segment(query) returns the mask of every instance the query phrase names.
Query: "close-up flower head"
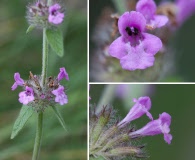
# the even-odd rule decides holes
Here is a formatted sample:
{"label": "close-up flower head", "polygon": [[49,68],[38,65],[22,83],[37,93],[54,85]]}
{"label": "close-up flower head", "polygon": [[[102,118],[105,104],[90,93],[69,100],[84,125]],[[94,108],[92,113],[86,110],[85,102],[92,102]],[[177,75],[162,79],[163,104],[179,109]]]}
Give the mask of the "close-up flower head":
{"label": "close-up flower head", "polygon": [[[149,82],[166,81],[170,79],[175,82],[186,81],[195,81],[195,74],[190,66],[188,62],[195,58],[193,52],[193,38],[195,22],[193,19],[195,11],[195,1],[191,0],[187,1],[183,0],[169,0],[160,2],[156,0],[123,0],[119,2],[116,0],[111,0],[107,2],[100,1],[94,4],[92,0],[90,4],[90,43],[93,45],[90,45],[89,55],[90,68],[89,77],[91,82]],[[94,12],[95,8],[98,8],[99,12]],[[187,25],[189,29],[184,29]]]}

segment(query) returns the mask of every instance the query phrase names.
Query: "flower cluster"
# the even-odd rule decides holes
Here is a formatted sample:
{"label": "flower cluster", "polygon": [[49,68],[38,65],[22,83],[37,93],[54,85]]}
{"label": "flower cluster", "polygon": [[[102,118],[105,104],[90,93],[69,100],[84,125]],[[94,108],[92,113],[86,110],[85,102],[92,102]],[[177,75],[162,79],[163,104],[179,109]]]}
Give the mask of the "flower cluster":
{"label": "flower cluster", "polygon": [[27,19],[30,25],[42,28],[48,28],[52,26],[58,25],[62,23],[64,18],[64,10],[59,3],[55,3],[54,1],[50,1],[52,2],[50,3],[46,1],[40,0],[39,1],[32,5],[29,5],[28,8],[27,15]]}
{"label": "flower cluster", "polygon": [[[92,107],[90,109],[90,120],[89,135],[90,133],[89,142],[89,152],[90,156],[98,158],[102,157],[105,159],[122,159],[128,157],[141,158],[145,158],[147,157],[144,150],[144,145],[138,144],[140,143],[136,141],[141,137],[148,136],[153,136],[159,134],[164,134],[164,140],[170,145],[173,136],[169,133],[170,131],[171,117],[168,113],[164,113],[160,114],[158,119],[154,120],[150,112],[149,111],[151,107],[151,101],[149,97],[141,97],[134,100],[135,104],[130,110],[126,117],[121,121],[116,120],[116,112],[109,106],[103,106],[102,110],[98,115]],[[148,116],[151,121],[142,128],[137,130],[131,126],[130,129],[128,124],[134,120],[139,118],[145,114]]]}
{"label": "flower cluster", "polygon": [[21,92],[19,94],[19,102],[25,105],[31,106],[34,107],[37,112],[42,111],[46,108],[46,107],[56,105],[54,104],[59,103],[61,105],[67,104],[68,103],[68,99],[66,94],[62,85],[60,85],[60,81],[64,78],[64,79],[69,80],[69,77],[65,69],[66,68],[60,68],[60,71],[57,77],[57,78],[52,77],[48,77],[45,84],[42,84],[42,78],[41,76],[33,75],[30,71],[30,76],[29,80],[25,81],[21,78],[19,73],[15,73],[14,76],[15,82],[11,88],[13,90],[15,90],[18,86],[22,86],[25,90]]}
{"label": "flower cluster", "polygon": [[127,70],[131,70],[131,71],[139,69],[145,69],[154,65],[155,60],[154,55],[162,48],[162,44],[161,40],[157,37],[144,31],[148,28],[153,29],[157,28],[164,26],[168,22],[168,18],[163,15],[156,15],[156,3],[152,0],[139,0],[136,6],[136,11],[126,12],[122,15],[120,17],[118,21],[118,28],[121,36],[118,38],[110,45],[109,50],[110,55],[120,60],[120,63],[123,69]]}
{"label": "flower cluster", "polygon": [[120,128],[122,128],[124,127],[132,121],[140,117],[145,114],[152,120],[142,128],[136,131],[132,132],[131,131],[129,135],[131,138],[147,136],[151,136],[159,134],[164,134],[164,140],[169,144],[170,144],[172,139],[172,135],[168,133],[170,132],[170,130],[169,125],[170,127],[171,120],[171,116],[167,113],[165,112],[159,115],[159,117],[157,120],[153,120],[153,118],[149,111],[151,107],[151,101],[149,97],[140,97],[138,100],[134,99],[135,104],[130,110],[126,117],[120,122],[116,125]]}

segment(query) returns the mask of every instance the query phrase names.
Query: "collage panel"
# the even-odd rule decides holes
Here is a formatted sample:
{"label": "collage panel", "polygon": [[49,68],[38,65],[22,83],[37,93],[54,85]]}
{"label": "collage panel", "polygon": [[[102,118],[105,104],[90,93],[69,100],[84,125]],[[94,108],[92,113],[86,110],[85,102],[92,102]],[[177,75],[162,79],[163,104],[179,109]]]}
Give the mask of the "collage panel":
{"label": "collage panel", "polygon": [[195,1],[193,0],[188,1],[184,0],[168,0],[164,1],[152,0],[109,0],[105,1],[101,0],[97,1],[91,0],[89,2],[89,48],[89,72],[90,82],[171,82],[195,82],[195,73],[192,66],[193,66],[195,57],[194,50],[194,43],[193,39],[195,32],[194,33],[195,19]]}
{"label": "collage panel", "polygon": [[106,0],[45,0],[11,1],[1,0],[0,5],[0,110],[0,160],[143,160],[194,160],[195,129],[194,124],[195,101],[193,96],[195,95],[195,73],[193,67],[195,57],[194,50],[195,0]]}
{"label": "collage panel", "polygon": [[87,160],[87,105],[88,101],[87,96],[87,5],[87,0],[20,0],[14,1],[0,0],[0,75],[0,160]]}
{"label": "collage panel", "polygon": [[90,84],[89,127],[89,159],[92,160],[132,160],[140,159],[161,160],[185,160],[194,160],[194,151],[193,146],[195,142],[194,137],[195,132],[194,121],[195,119],[193,115],[195,111],[194,104],[195,84],[188,85],[186,84]]}

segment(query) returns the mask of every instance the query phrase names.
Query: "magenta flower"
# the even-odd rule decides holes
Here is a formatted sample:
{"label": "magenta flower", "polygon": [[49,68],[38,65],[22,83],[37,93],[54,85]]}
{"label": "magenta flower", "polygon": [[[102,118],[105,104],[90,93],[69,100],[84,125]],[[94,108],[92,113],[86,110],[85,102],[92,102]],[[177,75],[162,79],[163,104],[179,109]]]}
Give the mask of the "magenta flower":
{"label": "magenta flower", "polygon": [[25,85],[24,84],[24,81],[21,77],[20,79],[20,74],[19,73],[15,73],[14,76],[15,82],[12,86],[11,89],[14,90],[16,89],[18,85],[21,86]]}
{"label": "magenta flower", "polygon": [[62,13],[60,12],[61,6],[60,5],[56,3],[56,4],[53,5],[49,7],[49,15],[48,20],[49,22],[54,24],[58,24],[62,23],[62,22],[64,18],[64,13]]}
{"label": "magenta flower", "polygon": [[110,55],[118,59],[120,59],[120,63],[123,69],[129,70],[144,69],[145,69],[154,65],[154,61],[155,61],[154,55],[162,48],[162,44],[161,40],[157,37],[153,35],[147,33],[143,33],[146,26],[146,20],[142,14],[138,12],[132,11],[130,12],[126,12],[119,18],[118,25],[119,31],[121,35],[119,38],[118,38],[110,45],[109,50]]}
{"label": "magenta flower", "polygon": [[26,86],[25,90],[26,89],[25,91],[19,93],[19,102],[25,105],[26,105],[30,102],[34,100],[34,94],[33,89],[27,86]]}
{"label": "magenta flower", "polygon": [[144,17],[146,18],[147,22],[148,25],[154,28],[159,27],[157,28],[164,26],[168,21],[168,17],[163,15],[156,15],[156,7],[157,9],[155,2],[152,0],[139,0],[137,4],[136,5],[136,11],[137,11],[143,14]]}
{"label": "magenta flower", "polygon": [[52,92],[56,97],[55,98],[55,102],[59,103],[61,105],[67,104],[68,103],[68,99],[67,96],[64,91],[64,87],[63,86],[59,86],[57,89],[52,91]]}
{"label": "magenta flower", "polygon": [[64,67],[62,68],[60,68],[60,73],[58,75],[58,81],[62,80],[64,78],[67,80],[69,80],[69,78],[68,74],[65,69]]}
{"label": "magenta flower", "polygon": [[177,21],[180,23],[182,23],[191,16],[195,13],[195,0],[176,0],[176,5],[178,9],[177,16]]}
{"label": "magenta flower", "polygon": [[171,116],[167,113],[165,112],[159,115],[159,119],[155,120],[152,121],[147,124],[142,128],[134,132],[132,132],[129,134],[131,137],[144,136],[151,136],[159,134],[164,134],[164,140],[169,144],[170,144],[172,139],[172,135],[170,133],[169,135],[170,129],[170,127],[169,129],[171,122]]}
{"label": "magenta flower", "polygon": [[149,97],[141,97],[137,100],[138,99],[134,99],[135,105],[131,108],[129,112],[126,116],[122,121],[118,123],[118,126],[121,128],[125,126],[127,124],[136,119],[141,117],[141,116],[145,114],[152,120],[153,120],[153,118],[149,111],[147,110],[150,110],[151,106],[151,101]]}

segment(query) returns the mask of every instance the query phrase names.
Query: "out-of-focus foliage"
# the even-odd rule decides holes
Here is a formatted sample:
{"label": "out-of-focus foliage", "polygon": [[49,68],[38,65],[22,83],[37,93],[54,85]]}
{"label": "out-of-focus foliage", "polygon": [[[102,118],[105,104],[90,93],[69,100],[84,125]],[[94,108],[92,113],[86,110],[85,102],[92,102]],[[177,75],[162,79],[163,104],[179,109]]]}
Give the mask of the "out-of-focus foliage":
{"label": "out-of-focus foliage", "polygon": [[[131,84],[130,86],[126,85],[126,88],[123,88],[123,97],[115,97],[113,102],[109,103],[118,111],[118,116],[122,119],[125,117],[133,103],[133,98],[137,98],[141,96],[150,96],[152,102],[152,106],[150,111],[154,119],[157,119],[161,113],[166,112],[170,114],[172,118],[171,127],[170,125],[171,130],[170,132],[173,137],[171,144],[169,146],[164,140],[163,135],[159,135],[141,138],[141,142],[146,143],[146,151],[150,157],[147,159],[152,160],[194,160],[195,154],[193,146],[195,142],[194,136],[195,134],[195,129],[194,125],[195,119],[194,112],[195,114],[195,97],[194,99],[195,91],[195,84],[159,84],[155,85],[139,84]],[[94,104],[95,103],[97,104],[100,98],[105,85],[90,85],[90,96],[91,98],[90,103]],[[149,122],[148,116],[144,116],[136,120],[131,122],[131,125],[135,125],[137,129],[141,128]],[[129,107],[128,109],[124,104],[125,102],[125,97],[127,101],[127,98],[125,94],[128,87],[131,94],[128,99]],[[143,91],[144,88],[148,90]],[[139,89],[141,92],[137,93]]]}
{"label": "out-of-focus foliage", "polygon": [[[44,125],[43,132],[42,147],[40,155],[40,159],[45,160],[50,160],[57,159],[62,160],[66,159],[71,160],[85,160],[87,156],[87,83],[87,5],[87,1],[81,1],[77,0],[71,1],[66,0],[64,2],[66,10],[66,15],[65,20],[61,28],[64,34],[64,46],[65,50],[64,57],[60,58],[55,54],[51,52],[49,55],[49,71],[48,75],[58,75],[60,67],[65,67],[70,77],[70,81],[64,81],[66,87],[69,100],[68,104],[64,106],[58,106],[64,119],[68,130],[66,133],[53,113],[52,109],[48,108],[44,114]],[[15,72],[20,72],[22,79],[28,79],[29,71],[32,71],[33,74],[41,74],[41,68],[42,32],[39,30],[34,30],[28,34],[25,33],[28,26],[25,16],[26,10],[26,5],[32,1],[13,1],[1,0],[0,5],[0,78],[0,160],[26,160],[31,159],[33,149],[36,126],[36,114],[33,115],[27,123],[25,127],[14,140],[10,140],[11,132],[14,122],[19,113],[20,109],[22,105],[18,102],[18,95],[20,89],[11,92],[11,87],[14,81],[13,76]]]}

